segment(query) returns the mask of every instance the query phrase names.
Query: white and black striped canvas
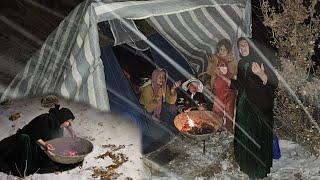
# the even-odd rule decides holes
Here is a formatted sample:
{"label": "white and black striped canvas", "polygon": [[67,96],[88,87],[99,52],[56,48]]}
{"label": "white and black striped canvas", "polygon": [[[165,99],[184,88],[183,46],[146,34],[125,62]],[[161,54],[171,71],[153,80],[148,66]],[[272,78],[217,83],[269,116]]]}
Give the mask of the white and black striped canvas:
{"label": "white and black striped canvas", "polygon": [[110,111],[106,86],[103,64],[100,58],[100,50],[97,26],[97,22],[112,20],[118,17],[130,20],[135,19],[145,19],[172,44],[176,47],[179,52],[189,61],[194,64],[199,72],[203,71],[206,66],[206,55],[214,52],[215,43],[222,38],[227,38],[233,41],[239,36],[243,34],[247,36],[251,35],[250,27],[251,23],[250,1],[242,0],[238,1],[234,0],[166,0],[117,2],[115,3],[87,0],[75,8],[64,20],[55,31],[50,34],[39,51],[30,58],[22,72],[18,73],[14,79],[6,89],[0,99],[32,97],[48,94],[56,94],[72,100],[84,102],[102,111]]}

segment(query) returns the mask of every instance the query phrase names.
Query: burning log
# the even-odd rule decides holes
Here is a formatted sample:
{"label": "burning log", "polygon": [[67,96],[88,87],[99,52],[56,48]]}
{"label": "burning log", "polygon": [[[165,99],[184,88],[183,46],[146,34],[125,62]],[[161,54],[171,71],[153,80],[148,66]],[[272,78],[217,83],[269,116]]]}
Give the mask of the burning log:
{"label": "burning log", "polygon": [[194,135],[199,135],[213,133],[214,131],[214,127],[211,125],[207,123],[202,123],[199,127],[195,126],[196,127],[193,127],[188,131],[187,132]]}
{"label": "burning log", "polygon": [[218,130],[221,126],[223,122],[223,120],[218,116],[212,112],[210,111],[189,111],[191,112],[187,112],[179,114],[174,120],[175,125],[176,127],[180,132],[194,134],[194,135],[198,135],[212,133]]}

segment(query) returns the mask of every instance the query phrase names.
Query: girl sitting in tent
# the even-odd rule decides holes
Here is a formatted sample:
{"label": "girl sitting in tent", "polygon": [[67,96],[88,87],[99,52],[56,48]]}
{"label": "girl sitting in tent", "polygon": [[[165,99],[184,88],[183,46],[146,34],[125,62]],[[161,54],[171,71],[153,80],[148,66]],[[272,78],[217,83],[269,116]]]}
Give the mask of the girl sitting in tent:
{"label": "girl sitting in tent", "polygon": [[54,148],[51,144],[46,143],[46,141],[55,138],[63,136],[63,128],[66,127],[74,138],[75,135],[74,132],[71,128],[71,123],[75,118],[73,114],[69,109],[65,108],[59,109],[60,105],[55,105],[55,107],[50,109],[48,113],[39,115],[32,120],[25,126],[21,129],[20,129],[13,135],[4,139],[0,143],[0,171],[8,173],[12,173],[15,175],[27,175],[35,172],[39,170],[39,172],[43,172],[44,169],[49,169],[53,172],[58,170],[51,161],[44,152],[45,151],[51,154]]}
{"label": "girl sitting in tent", "polygon": [[207,103],[203,94],[202,93],[203,89],[203,85],[201,81],[197,79],[193,78],[191,78],[183,83],[182,86],[183,91],[179,91],[178,100],[177,104],[179,108],[179,112],[187,112],[191,110],[198,110],[202,111],[206,110]]}
{"label": "girl sitting in tent", "polygon": [[214,95],[215,95],[213,107],[213,111],[225,119],[225,126],[228,131],[233,133],[233,123],[234,111],[235,105],[236,91],[229,88],[227,83],[216,74],[221,75],[229,79],[235,79],[237,70],[237,64],[235,60],[230,53],[232,48],[230,41],[226,39],[221,39],[217,44],[217,53],[209,57],[208,62],[208,67],[207,71],[211,74],[211,87]]}
{"label": "girl sitting in tent", "polygon": [[177,99],[176,89],[181,85],[180,81],[174,83],[170,89],[167,83],[167,71],[164,69],[155,69],[152,74],[151,83],[144,86],[141,90],[140,102],[146,110],[147,112],[152,114],[152,116],[155,121],[162,122],[167,121],[171,125],[173,124],[172,121],[176,114],[177,113],[175,104]]}

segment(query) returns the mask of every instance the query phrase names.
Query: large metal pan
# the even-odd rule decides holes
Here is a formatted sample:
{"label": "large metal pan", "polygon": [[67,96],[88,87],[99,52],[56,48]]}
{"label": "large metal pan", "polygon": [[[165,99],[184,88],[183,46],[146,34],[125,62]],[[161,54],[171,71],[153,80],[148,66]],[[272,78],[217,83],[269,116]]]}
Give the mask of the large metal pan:
{"label": "large metal pan", "polygon": [[[205,154],[206,148],[205,141],[210,139],[215,133],[216,131],[220,129],[223,123],[223,122],[222,118],[211,111],[190,111],[188,112],[184,112],[176,116],[174,120],[175,127],[178,129],[181,134],[185,135],[185,136],[200,142],[203,142],[203,154]],[[209,124],[213,127],[213,131],[212,133],[200,134],[193,134],[189,133],[183,129],[190,119],[192,120],[195,126],[199,126],[203,123]]]}
{"label": "large metal pan", "polygon": [[[54,155],[52,155],[46,152],[46,153],[51,160],[58,163],[65,164],[74,164],[83,161],[84,157],[91,152],[92,152],[93,148],[93,144],[89,141],[85,139],[78,137],[73,138],[71,137],[63,137],[59,138],[55,138],[46,142],[50,144],[56,149],[53,151]],[[65,150],[66,151],[76,151],[77,153],[76,155],[72,156],[68,156],[64,155]]]}
{"label": "large metal pan", "polygon": [[223,122],[222,118],[211,111],[192,111],[188,112],[184,112],[176,116],[174,120],[175,127],[184,135],[190,138],[194,139],[198,141],[206,140],[210,138],[210,137],[214,135],[214,133],[203,134],[197,135],[191,134],[182,130],[184,125],[188,122],[189,119],[193,119],[191,120],[194,121],[195,124],[200,124],[204,122],[210,124],[214,128],[214,132],[221,128]]}

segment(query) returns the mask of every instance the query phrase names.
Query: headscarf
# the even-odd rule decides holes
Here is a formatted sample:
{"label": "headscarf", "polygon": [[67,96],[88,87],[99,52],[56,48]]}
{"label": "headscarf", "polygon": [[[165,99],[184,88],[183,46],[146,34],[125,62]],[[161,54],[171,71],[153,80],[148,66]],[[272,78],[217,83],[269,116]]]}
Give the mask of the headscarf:
{"label": "headscarf", "polygon": [[244,37],[240,37],[237,42],[237,46],[239,50],[240,41],[246,41],[248,44],[249,48],[249,52],[248,56],[246,56],[244,57],[239,51],[239,55],[241,59],[246,58],[250,60],[252,60],[256,57],[256,53],[255,53],[253,48],[252,48],[250,43],[248,42],[252,39]]}
{"label": "headscarf", "polygon": [[248,71],[248,70],[251,66],[251,64],[254,60],[258,60],[257,59],[256,53],[255,53],[253,48],[252,48],[250,43],[249,42],[250,38],[242,37],[240,37],[237,42],[237,46],[239,50],[240,41],[246,41],[248,43],[249,49],[249,54],[246,56],[244,57],[239,51],[239,55],[242,60],[247,60],[245,61],[250,62],[244,65],[244,71],[246,75]]}
{"label": "headscarf", "polygon": [[[157,83],[157,79],[161,72],[164,72],[165,74],[165,80],[163,86],[164,93],[166,90],[167,75],[167,71],[164,69],[162,69],[158,68],[160,69],[155,69],[152,74],[151,82],[154,94],[155,95],[158,91],[160,88],[160,87]],[[161,118],[160,117],[161,110],[164,94],[157,103],[157,105],[153,113],[153,116],[157,118]]]}
{"label": "headscarf", "polygon": [[49,115],[53,117],[54,121],[52,123],[51,121],[51,126],[55,128],[55,129],[59,128],[61,124],[70,119],[74,120],[75,118],[73,114],[70,109],[66,108],[63,108],[59,109],[60,107],[61,106],[56,104],[55,107],[50,109],[49,111]]}
{"label": "headscarf", "polygon": [[191,78],[189,79],[183,83],[182,83],[181,87],[184,91],[188,91],[188,87],[190,83],[192,83],[196,85],[197,87],[197,92],[198,92],[202,93],[203,89],[203,84],[199,79],[193,78]]}

